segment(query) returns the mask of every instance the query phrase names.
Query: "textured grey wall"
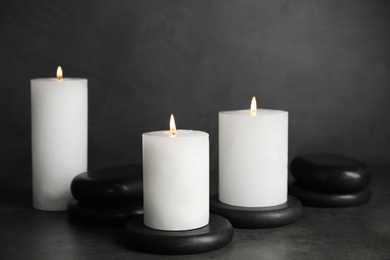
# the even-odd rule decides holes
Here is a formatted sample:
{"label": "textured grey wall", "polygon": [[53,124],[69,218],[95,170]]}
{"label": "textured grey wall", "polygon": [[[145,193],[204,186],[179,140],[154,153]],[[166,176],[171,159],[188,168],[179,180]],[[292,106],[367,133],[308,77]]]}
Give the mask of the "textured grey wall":
{"label": "textured grey wall", "polygon": [[260,107],[286,110],[290,112],[289,151],[290,158],[300,153],[321,151],[342,153],[371,163],[390,163],[390,103],[390,2],[362,0],[299,0],[295,1],[255,0],[194,1],[190,0],[164,1],[159,0],[69,1],[0,1],[0,49],[1,173],[3,177],[10,173],[30,174],[31,161],[30,142],[30,78],[53,77],[58,64],[62,65],[66,76],[89,78],[89,169],[127,163],[141,162],[141,135],[144,131],[167,129],[169,113],[174,113],[179,128],[204,130],[210,133],[211,167],[214,172],[217,168],[217,155],[218,111],[248,108],[252,95],[256,95]]}

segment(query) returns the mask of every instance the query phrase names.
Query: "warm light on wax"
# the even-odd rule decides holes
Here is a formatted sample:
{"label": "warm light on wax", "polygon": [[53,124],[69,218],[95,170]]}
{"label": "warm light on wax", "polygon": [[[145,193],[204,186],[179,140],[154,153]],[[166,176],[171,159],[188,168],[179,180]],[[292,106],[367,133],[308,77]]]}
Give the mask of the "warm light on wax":
{"label": "warm light on wax", "polygon": [[204,132],[191,130],[177,129],[175,123],[173,114],[170,118],[170,130],[148,132],[142,134],[143,154],[143,182],[144,224],[149,228],[168,231],[180,231],[196,229],[207,225],[209,221],[209,138],[208,134]]}
{"label": "warm light on wax", "polygon": [[32,154],[32,167],[33,207],[40,210],[57,211],[66,210],[69,201],[72,197],[70,186],[72,179],[78,174],[87,170],[88,124],[88,92],[87,79],[75,78],[63,78],[63,73],[62,68],[58,65],[56,77],[31,79],[31,108]]}
{"label": "warm light on wax", "polygon": [[176,127],[175,120],[173,114],[171,114],[170,119],[170,137],[175,137],[176,135]]}
{"label": "warm light on wax", "polygon": [[57,78],[60,82],[62,80],[63,76],[63,72],[61,66],[58,66],[56,74],[57,76]]}
{"label": "warm light on wax", "polygon": [[256,115],[257,111],[257,104],[255,96],[253,96],[251,103],[250,111],[251,115]]}
{"label": "warm light on wax", "polygon": [[225,204],[242,207],[268,207],[284,204],[287,200],[288,128],[288,112],[284,111],[267,109],[257,109],[256,99],[254,96],[252,99],[250,110],[223,111],[219,112],[219,200]]}

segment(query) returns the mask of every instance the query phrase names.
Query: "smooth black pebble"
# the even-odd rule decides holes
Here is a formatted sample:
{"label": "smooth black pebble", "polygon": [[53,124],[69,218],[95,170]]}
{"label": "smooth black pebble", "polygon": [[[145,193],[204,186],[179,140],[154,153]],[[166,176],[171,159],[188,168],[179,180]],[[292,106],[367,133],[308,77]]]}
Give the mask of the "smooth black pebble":
{"label": "smooth black pebble", "polygon": [[143,224],[143,216],[139,216],[132,219],[126,224],[125,233],[125,242],[130,249],[149,253],[171,255],[197,254],[216,250],[225,246],[233,239],[234,231],[233,227],[228,220],[218,215],[210,214],[210,220],[208,225],[197,229],[184,231],[163,231],[149,228]]}
{"label": "smooth black pebble", "polygon": [[87,206],[83,205],[74,199],[71,199],[68,205],[68,213],[71,220],[84,223],[92,224],[115,225],[124,224],[133,217],[143,215],[143,206],[142,202],[133,204],[111,207],[101,207]]}
{"label": "smooth black pebble", "polygon": [[345,193],[356,192],[365,189],[369,184],[371,180],[371,174],[366,164],[360,161],[336,154],[307,154],[295,157],[292,161],[290,170],[292,175],[301,185],[310,189],[319,190],[327,192]]}
{"label": "smooth black pebble", "polygon": [[361,205],[369,201],[371,195],[371,191],[367,188],[363,190],[357,192],[351,193],[332,193],[320,191],[312,190],[304,187],[299,184],[299,182],[295,182],[289,186],[288,193],[294,196],[299,199],[304,206],[321,207],[349,207]]}
{"label": "smooth black pebble", "polygon": [[71,191],[74,198],[83,205],[101,206],[124,205],[138,202],[142,202],[143,196],[142,165],[123,165],[119,166],[89,171],[79,174],[72,180],[71,187]]}
{"label": "smooth black pebble", "polygon": [[280,205],[267,207],[244,207],[228,205],[220,201],[217,193],[217,195],[210,196],[210,211],[215,214],[225,217],[235,228],[248,229],[269,228],[287,225],[294,223],[302,214],[302,205],[300,201],[292,196],[288,196],[288,199],[286,203]]}

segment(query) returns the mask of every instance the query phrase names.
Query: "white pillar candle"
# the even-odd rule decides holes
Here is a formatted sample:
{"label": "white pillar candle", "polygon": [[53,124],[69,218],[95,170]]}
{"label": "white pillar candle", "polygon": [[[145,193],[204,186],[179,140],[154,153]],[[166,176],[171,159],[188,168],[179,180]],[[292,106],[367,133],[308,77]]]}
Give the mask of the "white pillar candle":
{"label": "white pillar candle", "polygon": [[33,175],[33,207],[37,209],[51,211],[57,211],[66,210],[67,204],[71,198],[70,184],[74,176],[87,170],[87,79],[65,78],[61,79],[55,78],[44,78],[40,79],[31,79],[31,86],[32,126],[32,153]]}
{"label": "white pillar candle", "polygon": [[170,231],[189,230],[199,228],[208,224],[209,220],[209,138],[207,133],[199,131],[185,130],[177,130],[173,131],[158,131],[145,133],[142,135],[143,139],[143,179],[144,201],[144,223],[147,227],[160,230]]}
{"label": "white pillar candle", "polygon": [[287,168],[288,160],[287,156],[288,150],[288,112],[278,110],[258,109],[255,107],[253,111],[249,110],[225,111],[219,113],[219,200],[223,203],[236,206],[251,207],[260,207],[275,206],[287,202]]}

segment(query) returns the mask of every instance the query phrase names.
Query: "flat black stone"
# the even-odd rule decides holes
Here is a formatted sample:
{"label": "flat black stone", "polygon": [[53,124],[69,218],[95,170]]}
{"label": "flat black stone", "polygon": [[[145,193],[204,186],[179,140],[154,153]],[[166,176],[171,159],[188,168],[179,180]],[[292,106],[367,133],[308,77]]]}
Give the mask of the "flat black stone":
{"label": "flat black stone", "polygon": [[371,174],[366,164],[360,161],[343,156],[334,154],[307,154],[295,157],[291,163],[291,173],[297,181],[299,181],[301,185],[311,189],[340,193],[347,193],[362,190],[368,186],[371,180]]}
{"label": "flat black stone", "polygon": [[371,192],[368,187],[364,190],[353,193],[331,193],[313,190],[308,189],[302,186],[297,182],[295,182],[289,186],[289,194],[290,194],[296,197],[301,201],[304,206],[321,207],[348,207],[357,206],[368,202],[371,196]]}
{"label": "flat black stone", "polygon": [[142,165],[122,165],[120,166],[88,171],[78,175],[71,181],[71,191],[74,198],[81,203],[85,205],[94,205],[98,206],[113,205],[123,205],[142,201],[143,197]]}
{"label": "flat black stone", "polygon": [[302,206],[299,200],[289,195],[287,202],[281,205],[269,207],[242,207],[229,205],[224,203],[219,200],[218,194],[210,197],[210,208],[211,212],[222,216],[229,220],[235,228],[252,229],[277,227],[291,224],[297,220],[302,214]]}
{"label": "flat black stone", "polygon": [[72,198],[68,204],[68,213],[71,219],[78,222],[94,224],[112,225],[116,225],[125,224],[128,220],[132,218],[143,214],[143,206],[142,202],[137,204],[133,204],[121,206],[109,207],[100,207],[86,206],[81,204]]}
{"label": "flat black stone", "polygon": [[232,239],[235,231],[229,221],[222,217],[217,215],[210,214],[209,224],[202,228],[186,231],[164,231],[152,229],[144,225],[143,220],[143,216],[139,216],[130,220],[127,224],[125,230],[125,240],[126,244],[129,248],[144,252],[156,254],[174,255],[193,254],[203,253],[219,249],[229,244]]}

